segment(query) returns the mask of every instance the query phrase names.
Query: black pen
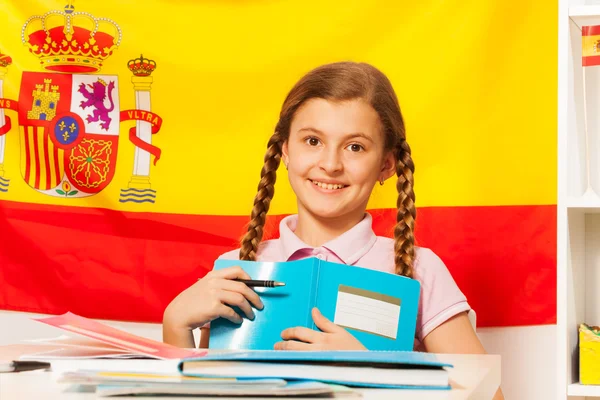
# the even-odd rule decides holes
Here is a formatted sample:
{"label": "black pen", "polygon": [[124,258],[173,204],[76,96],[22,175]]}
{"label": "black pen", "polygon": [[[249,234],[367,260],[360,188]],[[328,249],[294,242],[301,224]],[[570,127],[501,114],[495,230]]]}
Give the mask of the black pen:
{"label": "black pen", "polygon": [[47,369],[51,367],[51,365],[49,362],[29,361],[12,361],[10,362],[0,362],[0,372],[19,372],[35,370],[42,369]]}
{"label": "black pen", "polygon": [[270,288],[275,287],[285,286],[285,283],[271,280],[253,280],[235,279],[235,281],[241,282],[245,284],[250,287],[266,287]]}

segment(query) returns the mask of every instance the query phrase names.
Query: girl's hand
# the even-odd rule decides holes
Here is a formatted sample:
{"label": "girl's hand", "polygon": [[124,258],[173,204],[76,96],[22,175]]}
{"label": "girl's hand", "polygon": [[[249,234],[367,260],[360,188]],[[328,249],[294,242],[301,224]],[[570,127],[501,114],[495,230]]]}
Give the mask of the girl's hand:
{"label": "girl's hand", "polygon": [[286,329],[282,332],[281,336],[284,341],[276,343],[274,347],[275,350],[367,350],[354,336],[343,328],[335,324],[323,316],[317,308],[313,308],[312,313],[313,320],[317,326],[322,332],[303,327],[295,327]]}
{"label": "girl's hand", "polygon": [[162,339],[167,342],[175,344],[183,342],[180,336],[219,317],[225,318],[237,324],[242,323],[242,316],[235,312],[231,306],[236,306],[242,311],[244,316],[249,319],[254,319],[253,306],[258,309],[263,309],[263,304],[256,292],[243,283],[234,281],[235,278],[251,279],[240,267],[230,267],[221,270],[208,272],[204,277],[182,292],[167,306],[163,318],[163,334],[167,336]]}

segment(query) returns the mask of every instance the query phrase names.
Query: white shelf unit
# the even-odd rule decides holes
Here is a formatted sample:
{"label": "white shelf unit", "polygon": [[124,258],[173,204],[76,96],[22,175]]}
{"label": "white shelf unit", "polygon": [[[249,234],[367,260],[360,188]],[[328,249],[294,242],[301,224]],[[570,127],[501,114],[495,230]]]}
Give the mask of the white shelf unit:
{"label": "white shelf unit", "polygon": [[600,386],[579,384],[578,325],[583,322],[594,325],[600,325],[600,66],[587,68],[584,73],[582,65],[582,44],[581,27],[585,25],[600,25],[600,2],[593,4],[580,0],[559,0],[558,21],[558,150],[557,250],[557,399],[600,398]]}
{"label": "white shelf unit", "polygon": [[578,383],[568,385],[568,396],[571,397],[575,396],[580,397],[600,397],[600,386],[582,385]]}

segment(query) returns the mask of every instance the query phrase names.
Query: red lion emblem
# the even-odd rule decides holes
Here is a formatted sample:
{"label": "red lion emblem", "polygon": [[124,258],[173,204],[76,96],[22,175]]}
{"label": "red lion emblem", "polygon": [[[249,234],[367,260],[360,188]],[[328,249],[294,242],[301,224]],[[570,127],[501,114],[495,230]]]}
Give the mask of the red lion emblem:
{"label": "red lion emblem", "polygon": [[[87,84],[91,91],[87,89],[84,83],[81,83],[78,90],[87,100],[79,102],[82,109],[89,107],[94,107],[93,115],[87,115],[86,119],[88,123],[102,121],[100,125],[103,130],[108,130],[110,126],[111,120],[109,113],[114,110],[114,103],[112,95],[112,92],[115,86],[114,81],[110,81],[107,86],[103,80],[99,79],[93,85]],[[107,87],[108,89],[108,99],[110,103],[110,107],[108,108],[103,104],[107,96]]]}

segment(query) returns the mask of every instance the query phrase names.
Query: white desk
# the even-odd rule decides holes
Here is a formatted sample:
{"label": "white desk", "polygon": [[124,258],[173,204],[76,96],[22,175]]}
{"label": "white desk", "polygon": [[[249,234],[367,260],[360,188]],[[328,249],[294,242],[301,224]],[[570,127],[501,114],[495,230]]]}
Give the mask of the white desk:
{"label": "white desk", "polygon": [[[468,399],[477,400],[491,399],[500,385],[500,356],[494,355],[447,355],[441,354],[437,356],[443,361],[451,363],[455,366],[450,371],[453,389],[449,391],[445,390],[438,390],[426,391],[367,389],[360,390],[363,400],[379,399],[460,400]],[[0,374],[0,400],[36,400],[40,399],[49,400],[86,400],[98,398],[94,392],[87,392],[75,391],[75,386],[56,383],[55,379],[59,372],[66,369],[72,369],[86,366],[87,360],[80,361],[60,361],[53,364],[54,372],[34,371],[18,373],[8,373]],[[166,399],[181,400],[185,397],[151,397],[152,400]],[[215,400],[225,400],[230,399],[241,400],[241,398],[214,397]]]}

